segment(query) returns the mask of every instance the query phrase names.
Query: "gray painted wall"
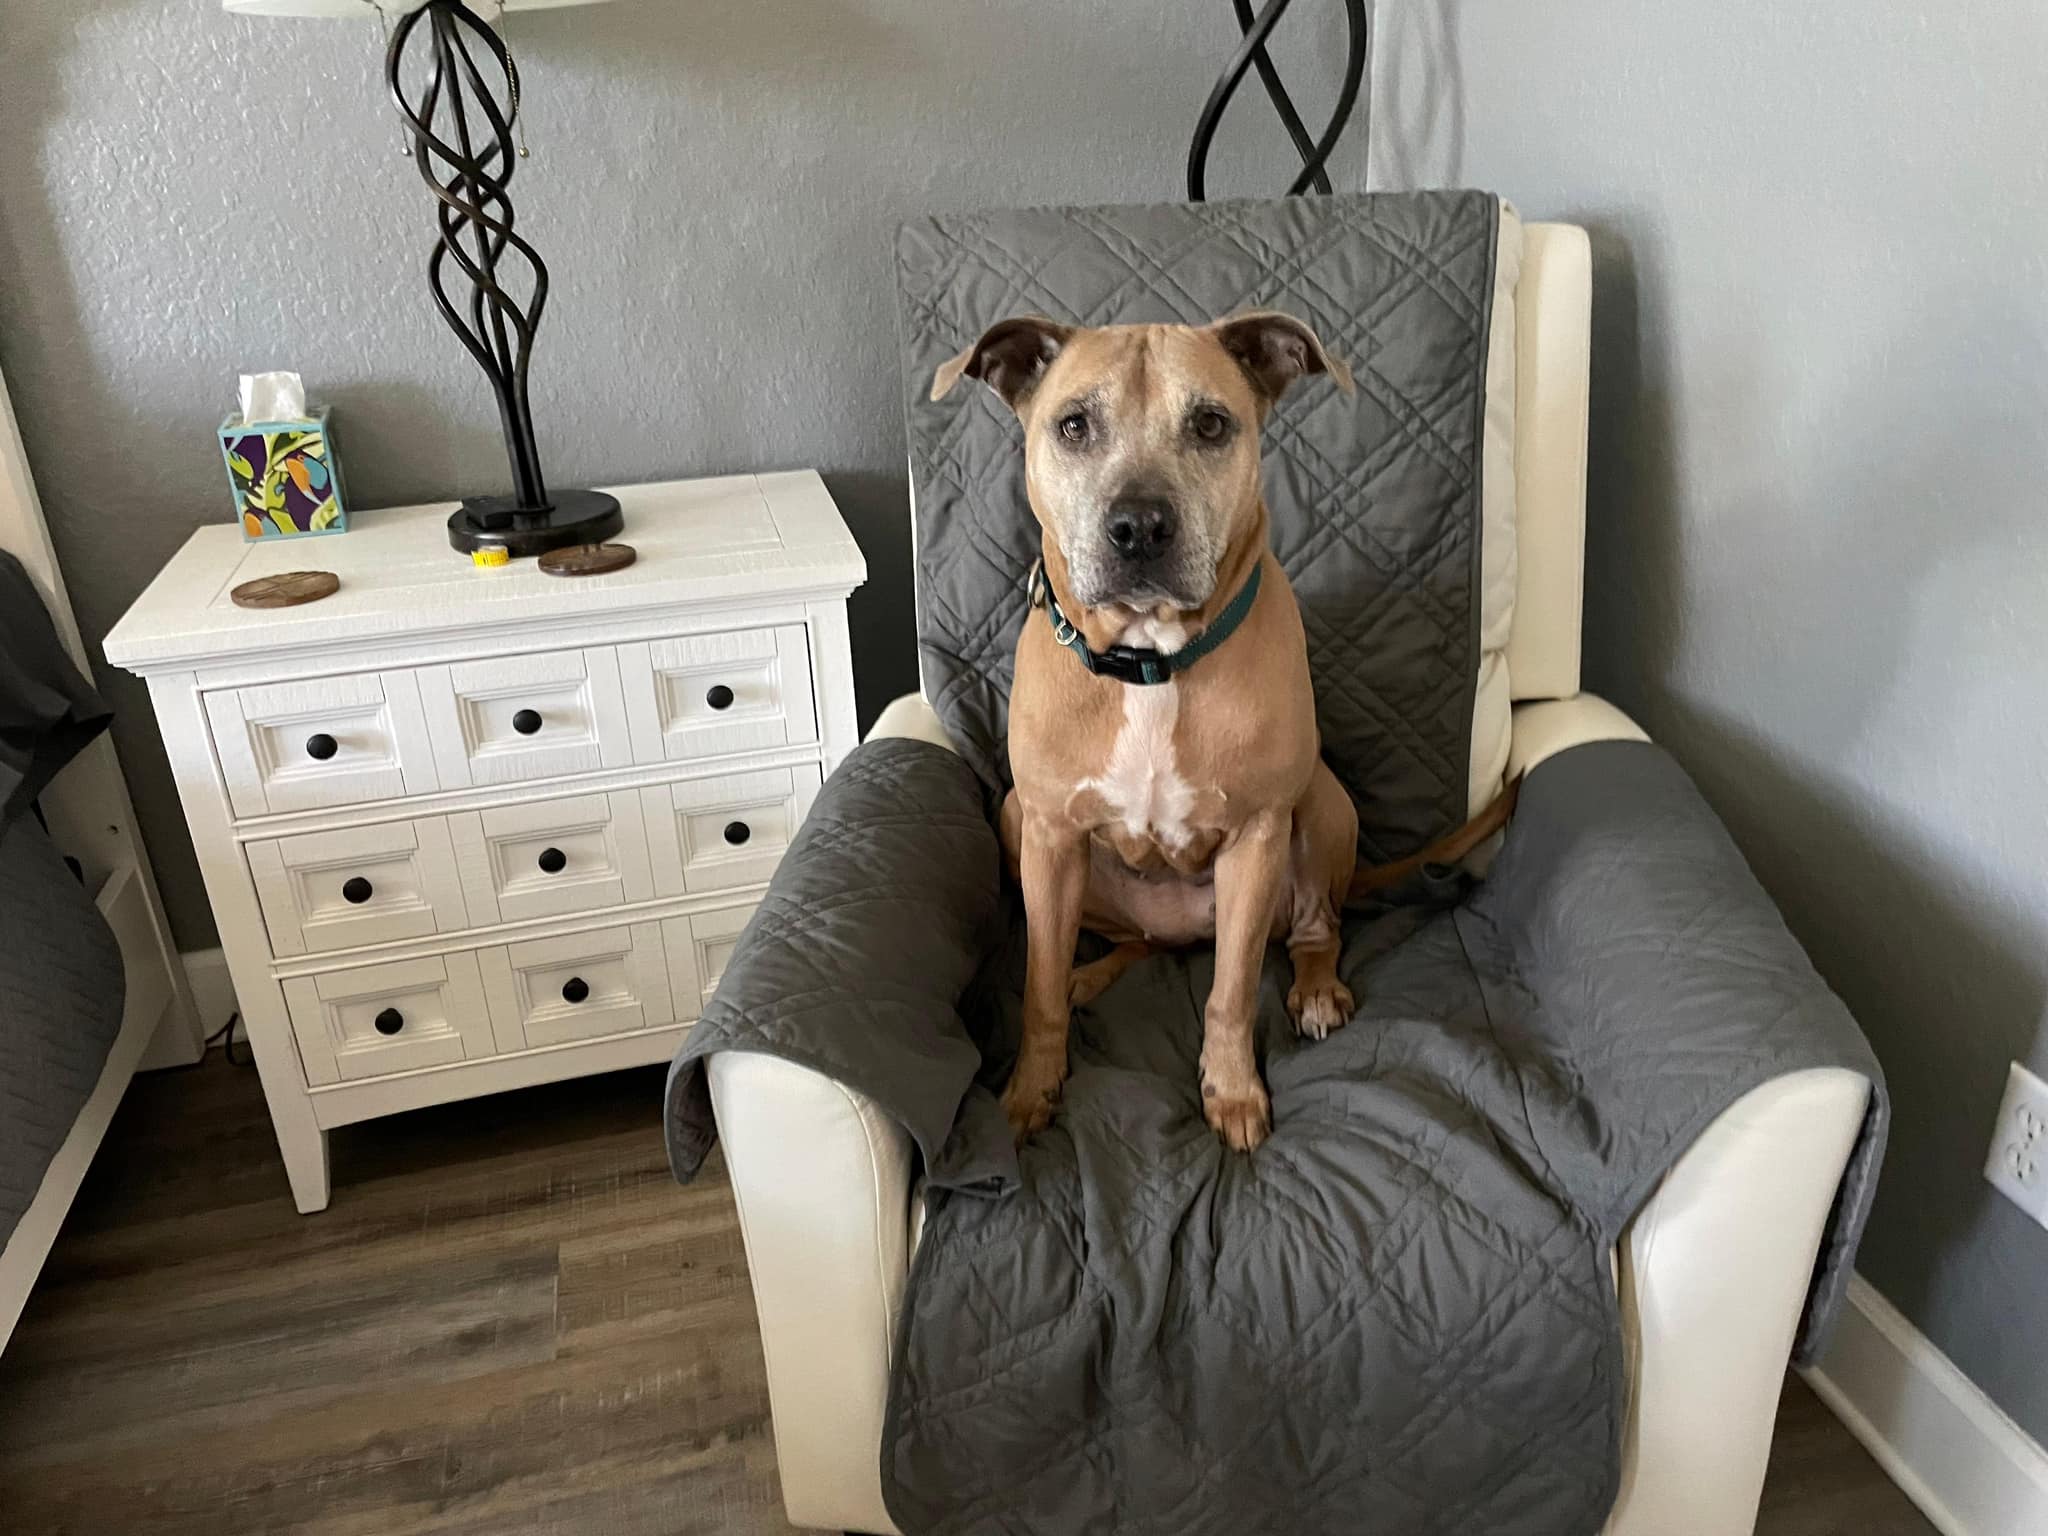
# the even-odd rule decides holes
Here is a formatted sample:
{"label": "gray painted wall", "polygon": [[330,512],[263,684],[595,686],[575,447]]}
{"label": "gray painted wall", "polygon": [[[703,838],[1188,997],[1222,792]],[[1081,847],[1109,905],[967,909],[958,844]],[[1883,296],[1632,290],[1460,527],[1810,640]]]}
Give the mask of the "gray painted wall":
{"label": "gray painted wall", "polygon": [[1473,182],[1509,193],[1528,214],[1582,221],[1595,233],[1595,330],[1587,681],[1635,712],[1694,772],[1885,1061],[1897,1104],[1896,1128],[1861,1266],[1867,1276],[2037,1439],[2048,1441],[2048,1240],[1979,1177],[2010,1058],[2048,1075],[2048,273],[2048,11],[2037,0],[1777,6],[1768,0],[1650,6],[1636,0],[1445,0],[1437,7],[1390,6],[1376,182]]}
{"label": "gray painted wall", "polygon": [[[511,17],[533,148],[513,182],[521,222],[555,279],[534,369],[537,425],[554,483],[607,483],[800,465],[820,468],[868,556],[872,577],[852,609],[863,718],[916,682],[891,259],[895,224],[920,212],[1065,201],[1134,201],[1178,198],[1189,131],[1236,33],[1229,5],[1066,0],[618,0],[605,6]],[[377,24],[229,17],[211,0],[0,0],[0,357],[82,627],[93,643],[197,525],[232,517],[214,434],[241,370],[291,366],[333,404],[353,502],[373,507],[509,487],[493,406],[474,367],[433,311],[421,281],[432,212],[383,91]],[[210,946],[214,932],[143,688],[103,669],[141,819],[181,946]],[[1211,164],[1214,195],[1281,190],[1297,165],[1270,113],[1248,101],[1228,119]],[[1335,94],[1336,8],[1303,7],[1279,50],[1306,108]],[[1356,153],[1339,180],[1360,185]]]}

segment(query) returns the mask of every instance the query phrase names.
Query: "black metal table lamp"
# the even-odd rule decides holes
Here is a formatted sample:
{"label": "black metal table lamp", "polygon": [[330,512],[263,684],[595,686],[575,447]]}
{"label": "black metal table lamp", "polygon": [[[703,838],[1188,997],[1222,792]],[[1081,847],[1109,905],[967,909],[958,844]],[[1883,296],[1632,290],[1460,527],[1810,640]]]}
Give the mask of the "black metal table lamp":
{"label": "black metal table lamp", "polygon": [[[428,287],[441,314],[482,368],[496,398],[512,476],[511,494],[466,497],[448,522],[450,544],[457,550],[503,549],[514,558],[569,546],[597,543],[622,531],[623,517],[616,497],[588,489],[550,489],[545,481],[531,416],[527,381],[532,343],[548,298],[549,274],[537,250],[517,232],[508,187],[516,161],[514,129],[521,106],[517,67],[496,29],[459,0],[222,0],[226,10],[243,14],[386,19],[389,29],[385,78],[406,124],[410,153],[437,200],[437,238],[427,262]],[[591,0],[484,0],[495,19],[507,11],[586,2]]]}

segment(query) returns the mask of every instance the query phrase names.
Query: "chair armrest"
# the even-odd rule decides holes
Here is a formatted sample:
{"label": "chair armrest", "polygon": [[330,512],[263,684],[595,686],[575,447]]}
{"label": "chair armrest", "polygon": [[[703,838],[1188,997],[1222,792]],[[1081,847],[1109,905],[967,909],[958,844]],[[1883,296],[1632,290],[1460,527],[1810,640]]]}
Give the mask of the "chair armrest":
{"label": "chair armrest", "polygon": [[1837,1067],[1789,1073],[1752,1090],[1714,1121],[1672,1168],[1619,1244],[1617,1282],[1629,1372],[1620,1487],[1606,1536],[1747,1536],[1754,1528],[1782,1383],[1829,1212],[1866,1111],[1871,1086],[1861,1074]]}
{"label": "chair armrest", "polygon": [[1528,771],[1555,754],[1574,746],[1605,740],[1648,741],[1645,731],[1623,712],[1600,697],[1583,692],[1571,698],[1518,704],[1513,708],[1510,754],[1507,772],[1511,776]]}
{"label": "chair armrest", "polygon": [[920,742],[890,738],[861,744],[826,781],[725,965],[715,994],[687,1035],[671,1069],[664,1116],[672,1169],[685,1183],[694,1175],[718,1134],[703,1064],[721,1051],[759,1052],[792,1061],[868,1095],[906,1126],[930,1167],[946,1166],[962,1183],[1015,1177],[1014,1146],[991,1138],[983,1105],[975,1104],[976,1136],[962,1139],[952,1163],[942,1159],[982,1059],[958,1012],[960,998],[988,956],[1003,913],[1000,850],[982,789],[963,759]]}
{"label": "chair armrest", "polygon": [[894,699],[880,714],[865,739],[869,742],[891,739],[906,739],[926,742],[958,755],[958,751],[933,708],[920,694],[905,694]]}
{"label": "chair armrest", "polygon": [[799,1527],[893,1533],[881,1493],[879,1459],[899,1304],[906,1275],[912,1142],[906,1131],[867,1097],[801,1065],[760,1053],[725,1052],[708,1062],[710,1090],[736,1200],[760,1327],[784,1508],[790,1522]]}
{"label": "chair armrest", "polygon": [[1811,1355],[1826,1334],[1866,1212],[1887,1114],[1877,1064],[1846,1011],[1817,975],[1718,820],[1667,753],[1624,734],[1628,721],[1595,699],[1518,710],[1517,749],[1533,762],[1508,839],[1477,902],[1480,938],[1506,947],[1518,985],[1539,1003],[1516,1025],[1543,1037],[1542,1054],[1568,1065],[1565,1092],[1600,1112],[1598,1144],[1559,1172],[1615,1240],[1630,1390],[1621,1484],[1609,1536],[1736,1536],[1752,1529],[1787,1354]]}
{"label": "chair armrest", "polygon": [[716,1139],[724,1141],[760,1321],[786,1509],[797,1524],[888,1532],[877,1455],[887,1398],[894,1321],[907,1269],[912,1148],[962,1186],[1015,1182],[1015,1150],[991,1096],[973,1086],[981,1055],[958,1014],[959,1000],[984,961],[1003,910],[999,848],[982,789],[965,762],[922,741],[892,738],[864,742],[825,783],[727,963],[717,992],[687,1036],[669,1076],[665,1120],[672,1168],[685,1182],[696,1175]]}

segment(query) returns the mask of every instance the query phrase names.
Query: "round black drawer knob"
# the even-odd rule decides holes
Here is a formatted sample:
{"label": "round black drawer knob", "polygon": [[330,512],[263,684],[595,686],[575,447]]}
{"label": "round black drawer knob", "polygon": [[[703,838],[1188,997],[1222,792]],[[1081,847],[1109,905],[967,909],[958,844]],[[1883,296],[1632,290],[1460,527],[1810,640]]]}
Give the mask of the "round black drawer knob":
{"label": "round black drawer knob", "polygon": [[711,709],[721,711],[730,707],[735,702],[735,695],[731,688],[723,684],[718,684],[710,688],[705,696],[706,702]]}
{"label": "round black drawer knob", "polygon": [[724,839],[729,845],[737,846],[745,844],[751,836],[751,830],[748,824],[743,821],[734,821],[727,824],[723,830]]}
{"label": "round black drawer knob", "polygon": [[305,744],[305,750],[308,756],[316,760],[323,761],[333,758],[338,750],[338,745],[334,737],[325,733],[317,733],[308,738]]}
{"label": "round black drawer knob", "polygon": [[404,1017],[400,1011],[395,1008],[385,1008],[374,1017],[374,1026],[378,1033],[389,1036],[399,1033],[404,1026]]}
{"label": "round black drawer knob", "polygon": [[529,736],[538,732],[542,725],[542,717],[537,711],[530,709],[521,709],[515,713],[512,719],[513,730],[522,735]]}
{"label": "round black drawer knob", "polygon": [[565,1001],[571,1004],[579,1004],[587,998],[590,990],[588,985],[581,977],[572,977],[563,984],[561,995]]}
{"label": "round black drawer knob", "polygon": [[566,866],[567,858],[561,849],[553,847],[547,847],[539,855],[537,861],[538,866],[541,871],[548,874],[560,873]]}
{"label": "round black drawer knob", "polygon": [[367,879],[358,876],[347,879],[342,888],[342,895],[349,904],[359,905],[367,902],[373,894],[373,886]]}

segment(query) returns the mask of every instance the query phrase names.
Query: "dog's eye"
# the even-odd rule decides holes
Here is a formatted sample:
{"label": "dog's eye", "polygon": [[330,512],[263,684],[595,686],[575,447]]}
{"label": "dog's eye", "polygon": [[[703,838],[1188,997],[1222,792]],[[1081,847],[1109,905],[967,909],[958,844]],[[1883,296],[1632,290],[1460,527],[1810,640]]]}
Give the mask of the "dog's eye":
{"label": "dog's eye", "polygon": [[1078,444],[1086,441],[1089,434],[1089,422],[1085,413],[1079,411],[1070,413],[1059,420],[1058,429],[1062,437],[1069,442]]}
{"label": "dog's eye", "polygon": [[1230,419],[1224,412],[1214,409],[1203,409],[1195,414],[1192,425],[1195,434],[1202,442],[1213,443],[1219,442],[1228,434],[1231,424]]}

